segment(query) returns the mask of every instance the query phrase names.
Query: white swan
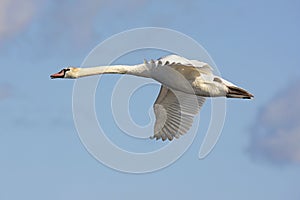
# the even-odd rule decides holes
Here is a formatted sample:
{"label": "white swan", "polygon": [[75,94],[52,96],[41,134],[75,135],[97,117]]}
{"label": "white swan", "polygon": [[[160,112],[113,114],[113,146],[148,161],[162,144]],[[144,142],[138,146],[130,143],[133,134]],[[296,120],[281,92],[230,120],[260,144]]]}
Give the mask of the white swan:
{"label": "white swan", "polygon": [[230,98],[252,99],[253,95],[241,88],[217,76],[213,75],[211,67],[206,63],[195,60],[189,60],[183,57],[176,55],[170,55],[154,61],[147,62],[146,60],[141,64],[130,66],[124,65],[104,66],[100,66],[88,68],[80,68],[70,67],[63,69],[59,72],[50,76],[52,79],[57,78],[65,78],[74,79],[87,76],[102,74],[127,74],[154,79],[162,84],[159,94],[153,106],[156,118],[154,129],[154,135],[150,138],[162,139],[163,141],[167,139],[171,140],[185,134],[190,128],[193,122],[194,117],[199,111],[205,101],[205,97],[217,97],[222,96]]}

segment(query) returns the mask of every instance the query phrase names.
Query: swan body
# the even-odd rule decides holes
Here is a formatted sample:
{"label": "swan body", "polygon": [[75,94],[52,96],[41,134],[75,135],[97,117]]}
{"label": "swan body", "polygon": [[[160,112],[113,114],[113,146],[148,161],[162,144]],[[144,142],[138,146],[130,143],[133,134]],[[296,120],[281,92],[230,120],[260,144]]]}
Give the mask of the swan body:
{"label": "swan body", "polygon": [[58,78],[65,78],[74,79],[82,77],[103,74],[126,74],[155,79],[162,84],[159,94],[153,106],[156,118],[154,129],[154,138],[163,140],[177,138],[181,135],[186,133],[192,125],[194,116],[198,113],[205,101],[205,97],[221,97],[249,99],[253,98],[252,94],[228,81],[220,77],[213,74],[213,69],[206,63],[196,60],[189,60],[183,57],[176,55],[168,55],[157,60],[145,61],[141,64],[131,66],[127,65],[101,66],[86,68],[82,68],[68,67],[55,74],[51,75],[51,79]]}

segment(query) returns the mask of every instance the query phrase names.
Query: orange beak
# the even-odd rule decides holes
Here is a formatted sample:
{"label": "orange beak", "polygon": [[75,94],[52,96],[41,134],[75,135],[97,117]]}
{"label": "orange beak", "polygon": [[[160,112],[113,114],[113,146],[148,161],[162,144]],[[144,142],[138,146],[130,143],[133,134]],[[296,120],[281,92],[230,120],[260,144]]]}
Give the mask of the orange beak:
{"label": "orange beak", "polygon": [[64,78],[65,74],[65,72],[66,71],[62,70],[59,72],[51,75],[51,77],[50,75],[51,79],[60,78]]}

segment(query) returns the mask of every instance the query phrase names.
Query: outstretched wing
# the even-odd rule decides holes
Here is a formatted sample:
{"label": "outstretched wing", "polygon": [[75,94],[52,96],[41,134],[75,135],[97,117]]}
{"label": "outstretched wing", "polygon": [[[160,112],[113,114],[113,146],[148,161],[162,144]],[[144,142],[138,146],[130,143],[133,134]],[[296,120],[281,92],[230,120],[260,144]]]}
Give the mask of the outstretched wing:
{"label": "outstretched wing", "polygon": [[204,97],[188,94],[178,91],[172,90],[162,85],[160,92],[154,104],[154,111],[156,118],[154,129],[154,135],[150,138],[162,139],[163,141],[167,139],[171,140],[174,138],[178,138],[189,130],[192,125],[194,117],[199,111],[205,101]]}
{"label": "outstretched wing", "polygon": [[190,60],[180,56],[176,55],[169,55],[158,59],[157,61],[158,65],[160,62],[162,66],[166,65],[167,66],[179,66],[187,68],[190,67],[196,68],[200,73],[207,74],[212,74],[213,68],[208,64],[204,62],[202,62],[198,60]]}

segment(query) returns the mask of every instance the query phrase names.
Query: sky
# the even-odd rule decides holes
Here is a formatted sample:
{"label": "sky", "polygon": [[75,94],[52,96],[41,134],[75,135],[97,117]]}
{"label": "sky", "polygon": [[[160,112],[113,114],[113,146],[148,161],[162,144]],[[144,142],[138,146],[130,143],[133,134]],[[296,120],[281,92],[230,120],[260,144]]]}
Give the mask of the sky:
{"label": "sky", "polygon": [[[184,1],[165,1],[129,0],[120,2],[103,0],[75,1],[0,0],[0,64],[1,68],[0,89],[0,200],[29,199],[165,199],[270,199],[275,200],[284,199],[295,200],[300,198],[299,186],[300,182],[300,146],[299,107],[300,93],[300,60],[298,55],[300,51],[300,2],[293,0],[239,1],[235,0],[223,1],[192,0]],[[208,52],[216,64],[223,77],[247,89],[256,96],[253,101],[228,99],[226,118],[220,139],[211,153],[203,160],[198,159],[199,148],[203,140],[210,113],[210,103],[206,104],[201,111],[199,130],[193,143],[180,159],[164,169],[144,174],[133,174],[116,171],[100,163],[86,150],[77,133],[73,119],[72,104],[73,80],[50,80],[49,75],[58,71],[63,67],[72,65],[79,66],[94,47],[113,35],[130,29],[144,27],[160,27],[172,29],[188,35],[203,46]],[[106,75],[98,86],[96,97],[96,113],[103,122],[110,138],[126,148],[140,151],[158,147],[164,143],[153,144],[151,140],[137,140],[131,137],[126,138],[113,121],[112,111],[98,102],[104,102],[108,105],[113,85],[123,76],[119,75]],[[149,123],[148,109],[152,106],[159,89],[158,85],[144,87],[135,93],[130,101],[130,111],[137,124],[145,125]],[[155,59],[166,53],[161,51],[142,50],[122,56],[115,62],[132,64],[141,63],[144,58]]]}

